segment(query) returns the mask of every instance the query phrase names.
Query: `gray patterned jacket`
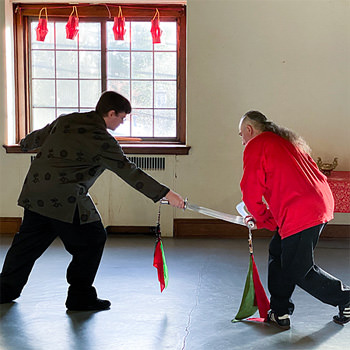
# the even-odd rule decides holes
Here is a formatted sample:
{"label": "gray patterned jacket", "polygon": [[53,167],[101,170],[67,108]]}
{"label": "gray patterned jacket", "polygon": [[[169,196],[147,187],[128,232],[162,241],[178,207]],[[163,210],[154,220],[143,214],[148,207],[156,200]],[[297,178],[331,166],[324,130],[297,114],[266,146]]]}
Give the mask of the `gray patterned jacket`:
{"label": "gray patterned jacket", "polygon": [[75,113],[62,116],[50,124],[41,129],[34,131],[21,140],[20,144],[23,151],[38,150],[36,157],[32,162],[24,183],[18,202],[20,206],[45,216],[66,222],[72,223],[76,208],[78,208],[81,223],[87,223],[100,220],[100,216],[88,192],[89,189],[105,169],[109,169],[120,177],[131,186],[155,202],[159,201],[168,193],[169,189],[155,180],[140,169],[125,156],[119,144],[107,131],[104,119],[95,112],[95,110],[87,113]]}

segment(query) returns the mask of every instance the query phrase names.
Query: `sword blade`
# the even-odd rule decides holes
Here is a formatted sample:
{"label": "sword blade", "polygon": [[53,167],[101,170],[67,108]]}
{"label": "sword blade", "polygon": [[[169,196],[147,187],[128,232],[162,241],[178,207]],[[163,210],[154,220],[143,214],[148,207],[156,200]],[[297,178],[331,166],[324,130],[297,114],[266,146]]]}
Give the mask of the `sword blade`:
{"label": "sword blade", "polygon": [[243,201],[241,202],[237,205],[236,204],[236,208],[239,214],[244,218],[248,216],[249,215],[245,209],[245,204]]}
{"label": "sword blade", "polygon": [[187,202],[186,209],[203,214],[207,216],[208,216],[219,219],[229,222],[245,226],[247,226],[244,221],[242,217],[224,213],[207,208],[195,205]]}

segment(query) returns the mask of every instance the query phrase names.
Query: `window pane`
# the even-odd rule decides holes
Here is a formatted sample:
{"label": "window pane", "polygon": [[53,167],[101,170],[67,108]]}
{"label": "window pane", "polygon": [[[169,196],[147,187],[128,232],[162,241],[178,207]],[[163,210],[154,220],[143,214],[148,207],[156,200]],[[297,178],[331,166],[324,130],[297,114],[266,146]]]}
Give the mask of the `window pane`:
{"label": "window pane", "polygon": [[129,79],[130,77],[130,64],[129,57],[130,57],[129,53],[113,52],[108,52],[107,57],[107,75],[109,79],[117,78],[122,79]]}
{"label": "window pane", "polygon": [[46,51],[32,51],[32,77],[35,78],[54,78],[55,76],[54,56],[54,52]]}
{"label": "window pane", "polygon": [[131,25],[131,49],[134,50],[152,50],[153,48],[152,37],[150,32],[151,26],[150,20],[149,22],[132,22]]}
{"label": "window pane", "polygon": [[57,117],[64,115],[66,115],[72,113],[78,112],[78,110],[77,109],[67,108],[59,108],[61,109],[57,109]]}
{"label": "window pane", "polygon": [[55,105],[55,81],[53,80],[37,80],[37,79],[32,81],[32,106],[35,107],[51,107]]}
{"label": "window pane", "polygon": [[114,80],[108,80],[107,86],[107,90],[112,90],[117,92],[122,95],[129,100],[130,100],[130,81]]}
{"label": "window pane", "polygon": [[153,82],[151,81],[132,81],[132,99],[131,103],[134,108],[152,108],[153,106]]}
{"label": "window pane", "polygon": [[33,114],[33,121],[32,130],[36,130],[41,128],[54,121],[55,119],[55,109],[53,108],[33,108],[32,112]]}
{"label": "window pane", "polygon": [[57,106],[60,107],[77,107],[78,105],[78,81],[72,80],[58,80],[57,83]]}
{"label": "window pane", "polygon": [[129,114],[124,120],[123,124],[120,125],[115,131],[109,130],[110,134],[114,136],[131,136],[130,127],[131,119]]}
{"label": "window pane", "polygon": [[153,115],[152,110],[148,110],[136,109],[132,111],[132,136],[137,137],[152,137],[153,135]]}
{"label": "window pane", "polygon": [[77,51],[57,51],[56,54],[56,66],[57,78],[78,78],[78,55]]}
{"label": "window pane", "polygon": [[174,81],[156,81],[155,84],[155,92],[154,90],[155,99],[154,103],[156,108],[176,108],[176,82]]}
{"label": "window pane", "polygon": [[82,50],[100,50],[101,46],[101,39],[100,41],[101,35],[101,24],[99,23],[84,23],[80,22],[79,25],[79,49]]}
{"label": "window pane", "polygon": [[101,52],[80,51],[79,54],[80,63],[79,67],[80,69],[79,74],[80,72],[80,78],[96,78],[100,79],[101,75]]}
{"label": "window pane", "polygon": [[154,54],[155,58],[155,79],[176,79],[176,52],[157,52]]}
{"label": "window pane", "polygon": [[[176,138],[177,122],[177,32],[177,21],[165,22],[161,21],[160,26],[162,30],[161,44],[152,44],[151,22],[141,17],[142,21],[126,21],[124,40],[115,40],[113,30],[113,18],[95,19],[95,22],[85,22],[84,18],[80,19],[78,36],[73,40],[66,39],[66,24],[68,18],[49,17],[49,32],[44,42],[36,42],[37,19],[30,24],[31,34],[31,62],[30,85],[32,90],[31,105],[36,111],[32,113],[32,118],[40,118],[32,124],[41,126],[44,117],[39,112],[52,107],[53,116],[80,111],[88,111],[94,109],[102,91],[102,86],[120,93],[131,101],[133,112],[115,132],[110,131],[112,135],[121,136]],[[103,25],[106,25],[106,41],[101,37]],[[102,64],[103,52],[106,52],[106,67]],[[101,71],[105,67],[106,71]]]}
{"label": "window pane", "polygon": [[136,53],[132,53],[132,79],[152,79],[153,77],[153,54],[149,52],[134,52]]}
{"label": "window pane", "polygon": [[37,41],[36,38],[36,29],[38,25],[38,21],[33,21],[35,22],[31,22],[31,48],[34,49],[39,49],[43,50],[52,49],[54,48],[54,25],[51,21],[47,23],[48,32],[46,36],[44,41]]}
{"label": "window pane", "polygon": [[154,121],[154,136],[157,137],[176,137],[176,111],[177,110],[174,109],[170,110],[155,110]]}
{"label": "window pane", "polygon": [[99,80],[81,80],[80,83],[80,106],[84,108],[90,108],[94,109],[99,98],[101,94],[101,81]]}
{"label": "window pane", "polygon": [[129,50],[130,48],[130,22],[125,21],[125,26],[126,32],[124,36],[124,40],[115,40],[114,37],[113,29],[114,23],[113,21],[108,21],[107,24],[107,46],[109,50]]}
{"label": "window pane", "polygon": [[176,22],[162,22],[162,19],[160,22],[160,27],[163,32],[162,31],[161,39],[161,43],[157,44],[154,45],[154,50],[159,51],[163,50],[170,51],[176,51],[177,49],[177,37]]}
{"label": "window pane", "polygon": [[79,33],[77,36],[74,40],[68,39],[66,39],[66,29],[65,27],[67,22],[56,22],[56,49],[60,50],[61,49],[77,49],[77,45]]}

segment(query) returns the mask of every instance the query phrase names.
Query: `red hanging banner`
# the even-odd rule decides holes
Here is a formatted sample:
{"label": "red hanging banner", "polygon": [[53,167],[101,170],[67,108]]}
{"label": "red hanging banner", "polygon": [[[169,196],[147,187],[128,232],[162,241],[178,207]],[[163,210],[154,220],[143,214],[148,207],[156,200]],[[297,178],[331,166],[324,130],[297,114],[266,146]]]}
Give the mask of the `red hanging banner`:
{"label": "red hanging banner", "polygon": [[119,12],[117,17],[114,17],[114,24],[113,28],[114,36],[115,40],[124,40],[124,36],[126,32],[125,25],[125,17],[122,16],[122,11],[120,5],[119,7]]}
{"label": "red hanging banner", "polygon": [[[69,17],[68,21],[66,25],[66,38],[69,39],[74,40],[79,31],[78,27],[79,23],[78,13],[77,10],[76,6],[73,6],[73,9]],[[74,10],[76,15],[74,15],[73,16]]]}
{"label": "red hanging banner", "polygon": [[160,21],[159,17],[160,17],[158,9],[156,9],[156,12],[152,20],[151,21],[151,32],[152,36],[153,44],[160,43],[162,43],[161,42],[160,38],[162,34],[162,30],[160,28],[159,23],[160,25]]}
{"label": "red hanging banner", "polygon": [[[36,40],[39,41],[44,41],[46,36],[48,32],[47,23],[47,8],[45,7],[46,8],[42,8],[39,13],[39,20],[38,25],[36,29]],[[45,10],[46,16],[46,18],[41,18],[41,14],[43,10]]]}

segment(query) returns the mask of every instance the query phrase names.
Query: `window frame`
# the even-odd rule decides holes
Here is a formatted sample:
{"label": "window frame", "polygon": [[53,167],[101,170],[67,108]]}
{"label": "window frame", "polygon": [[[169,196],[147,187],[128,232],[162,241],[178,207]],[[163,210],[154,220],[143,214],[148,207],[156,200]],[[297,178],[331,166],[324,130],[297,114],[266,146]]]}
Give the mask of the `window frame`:
{"label": "window frame", "polygon": [[[124,17],[128,20],[135,20],[150,21],[154,16],[157,7],[160,12],[162,18],[176,20],[178,24],[177,29],[177,107],[177,136],[175,141],[165,141],[161,139],[140,141],[136,143],[120,141],[125,153],[140,154],[188,154],[190,146],[186,146],[186,5],[137,5],[121,5]],[[49,17],[57,19],[68,18],[73,6],[66,3],[56,4],[29,4],[13,4],[13,17],[15,73],[15,108],[16,144],[30,132],[30,107],[30,52],[29,48],[30,38],[30,29],[29,25],[31,17],[38,17],[41,7],[47,7]],[[79,18],[98,19],[98,20],[112,18],[118,14],[119,5],[109,4],[74,4],[78,9]],[[8,153],[21,153],[19,146],[13,145],[5,147]]]}

